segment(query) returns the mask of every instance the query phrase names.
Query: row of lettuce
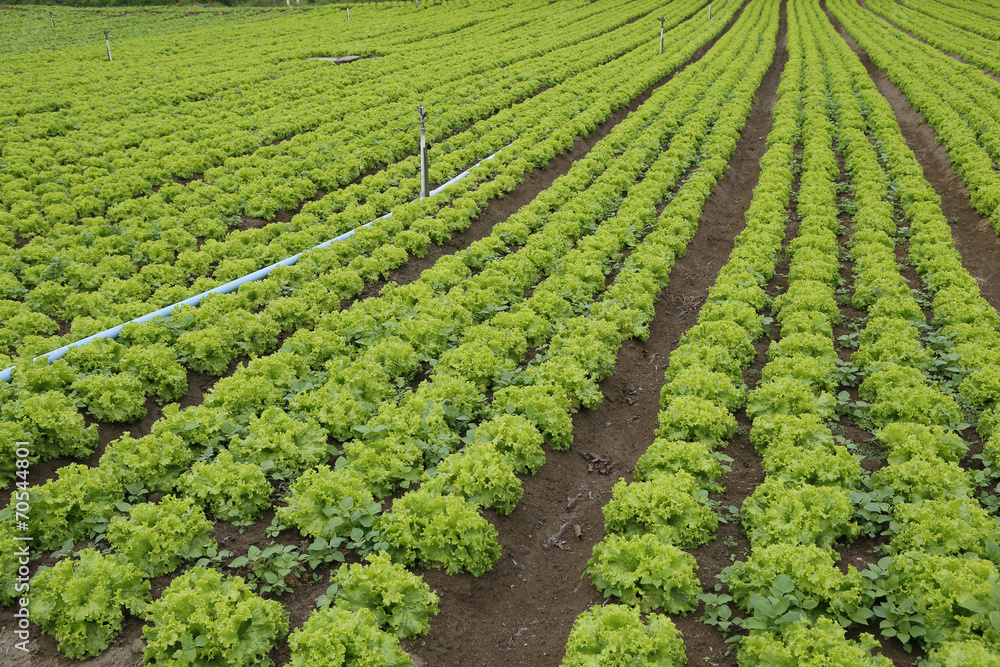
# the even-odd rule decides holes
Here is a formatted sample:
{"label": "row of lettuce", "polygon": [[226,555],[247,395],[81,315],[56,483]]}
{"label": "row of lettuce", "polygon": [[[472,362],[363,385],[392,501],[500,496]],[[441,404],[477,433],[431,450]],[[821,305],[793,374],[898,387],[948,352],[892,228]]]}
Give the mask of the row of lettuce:
{"label": "row of lettuce", "polygon": [[[887,3],[882,0],[875,0],[866,4],[871,10],[888,19],[898,26],[939,50],[959,56],[967,62],[994,72],[1000,71],[1000,60],[995,56],[996,39],[983,37],[954,26],[947,21],[897,3]],[[957,12],[950,10],[950,18],[954,19]]]}
{"label": "row of lettuce", "polygon": [[[46,220],[23,188],[48,173],[31,165],[9,171],[3,189],[11,207],[5,218],[16,229],[8,234],[0,288],[4,320],[0,343],[6,351],[38,355],[60,346],[59,321],[69,324],[69,336],[78,339],[240,277],[352,229],[414,198],[418,191],[415,104],[431,107],[431,140],[442,140],[432,151],[432,181],[441,182],[518,138],[544,138],[598,101],[617,109],[635,96],[634,86],[616,86],[612,98],[595,84],[595,75],[649,81],[649,56],[636,51],[645,40],[637,26],[622,24],[663,4],[653,1],[635,4],[625,17],[588,14],[565,28],[559,44],[527,38],[497,63],[494,45],[508,32],[529,31],[537,23],[518,16],[484,22],[445,52],[468,63],[443,72],[412,72],[404,58],[379,58],[376,68],[386,83],[378,87],[361,85],[371,70],[331,78],[320,98],[343,86],[342,99],[323,102],[337,110],[331,121],[326,113],[305,112],[306,126],[299,126],[302,109],[275,111],[291,139],[243,156],[225,158],[225,132],[197,133],[200,140],[186,150],[211,167],[207,178],[183,185],[170,181],[171,176],[188,176],[205,166],[172,168],[156,156],[150,164],[168,183],[152,195],[132,198],[152,183],[140,175],[116,172],[140,184],[137,192],[125,187],[111,209],[99,200],[84,224]],[[334,190],[328,196],[309,202],[290,221],[232,232],[244,213],[272,218],[276,209],[294,209],[317,193],[317,189]],[[691,24],[678,31],[677,39],[685,43],[705,28]],[[235,149],[235,155],[273,139],[255,136]],[[18,249],[15,237],[27,235],[26,224],[42,234]],[[700,6],[689,2],[680,6],[675,26]],[[389,165],[350,187],[340,187],[382,164]],[[311,69],[289,76],[293,85],[316,75]],[[392,84],[401,80],[420,82],[415,92]],[[365,121],[347,125],[352,110]],[[95,186],[84,181],[79,198]],[[171,155],[184,152],[174,145],[165,149]],[[191,122],[186,114],[179,114],[174,122]],[[604,118],[585,118],[591,127]],[[251,123],[262,122],[253,109]],[[66,195],[51,191],[53,201]],[[274,91],[259,92],[270,100]],[[516,183],[503,178],[504,188]]]}
{"label": "row of lettuce", "polygon": [[[407,227],[416,220],[415,235],[406,235],[382,257],[357,259],[352,268],[369,281],[404,262],[409,254],[421,254],[428,238],[439,239],[444,231],[442,223],[428,219],[432,214],[454,226],[479,204],[454,200],[471,188],[490,197],[511,190],[522,179],[525,158],[529,168],[546,164],[553,154],[535,150],[536,143],[554,135],[565,139],[561,149],[572,147],[572,136],[586,134],[692,54],[699,44],[722,28],[716,21],[690,20],[669,33],[678,48],[661,58],[649,58],[633,25],[591,40],[594,53],[569,64],[559,55],[565,66],[545,75],[553,85],[546,91],[496,113],[494,102],[476,107],[488,116],[455,135],[432,154],[435,166],[431,176],[443,179],[503,147],[500,160],[491,160],[441,197],[411,203],[417,191],[416,159],[400,155],[401,161],[352,185],[308,204],[291,221],[234,233],[201,244],[198,229],[199,221],[220,225],[219,234],[226,231],[219,215],[174,218],[177,224],[137,243],[131,232],[95,235],[72,251],[85,263],[58,256],[33,266],[11,257],[13,271],[3,277],[13,291],[2,304],[5,318],[0,342],[24,355],[45,353],[63,343],[63,336],[45,336],[58,329],[56,319],[71,323],[69,337],[78,339],[242,276],[370,221],[388,209]],[[170,203],[160,206],[174,209],[196,181],[188,186],[167,186]],[[68,238],[50,242],[47,254],[72,241],[83,228],[71,226]],[[133,253],[154,258],[140,268],[132,263]],[[215,207],[219,201],[211,197],[194,208]],[[367,253],[379,247],[368,241],[360,241]],[[700,3],[683,3],[686,12],[696,11]],[[160,229],[166,217],[152,224],[140,219],[144,225]],[[105,225],[105,230],[124,231],[120,224]],[[141,207],[140,200],[128,200],[126,206]],[[34,287],[24,296],[25,283]],[[29,252],[31,243],[17,252]],[[504,98],[504,105],[517,100]]]}
{"label": "row of lettuce", "polygon": [[[735,247],[699,314],[698,323],[684,335],[678,348],[671,353],[662,394],[657,437],[635,465],[635,482],[618,481],[604,510],[606,537],[595,546],[587,570],[596,589],[621,603],[593,607],[579,616],[567,642],[566,665],[605,664],[685,665],[685,647],[671,619],[653,610],[682,615],[696,610],[701,589],[696,573],[696,559],[685,550],[714,539],[719,520],[708,493],[722,490],[718,480],[732,460],[720,453],[737,429],[734,413],[746,403],[747,389],[741,374],[754,359],[753,343],[764,334],[761,313],[768,300],[762,288],[773,275],[785,231],[786,213],[793,182],[794,148],[798,139],[799,100],[795,46],[789,41],[789,62],[782,77],[774,113],[774,128],[767,138],[768,149],[761,162],[761,175],[746,217],[746,228],[737,236]],[[749,102],[772,58],[779,17],[779,2],[765,7],[769,20],[761,65],[749,90]],[[746,114],[730,121],[738,128],[745,122]]]}
{"label": "row of lettuce", "polygon": [[[595,381],[609,374],[622,339],[643,334],[652,314],[653,298],[695,227],[703,201],[735,146],[738,133],[730,127],[709,133],[732,91],[759,35],[746,21],[709,56],[676,76],[538,198],[465,252],[441,259],[416,282],[339,312],[339,301],[316,328],[297,331],[277,354],[260,357],[213,387],[200,407],[167,411],[148,437],[112,442],[97,467],[66,466],[58,478],[30,493],[38,546],[47,549],[104,534],[119,556],[101,556],[89,550],[35,576],[35,618],[59,639],[62,651],[80,657],[97,653],[118,632],[123,605],[153,620],[146,630],[147,658],[224,655],[236,665],[260,660],[288,628],[279,604],[258,599],[242,584],[196,565],[150,605],[144,580],[218,552],[208,536],[207,507],[216,519],[251,520],[270,504],[269,475],[292,483],[277,518],[315,540],[326,561],[343,559],[342,548],[362,553],[386,551],[396,563],[482,574],[499,555],[495,529],[478,513],[482,506],[509,513],[521,495],[517,472],[534,471],[544,462],[543,441],[563,450],[571,443],[571,411],[601,400]],[[408,660],[394,643],[425,628],[434,597],[398,567],[373,556],[367,566],[351,566],[359,581],[385,581],[380,602],[367,601],[374,615],[347,613],[339,602],[319,613],[291,638],[296,665],[328,652],[332,642],[379,665]],[[69,610],[80,604],[73,592],[89,589],[88,578],[129,581],[113,603],[82,624]],[[671,216],[651,231],[658,203],[675,190],[683,173],[698,159],[703,167],[673,199]],[[156,503],[138,503],[121,513],[126,496],[139,487],[181,493]],[[401,615],[424,621],[389,623],[396,612],[378,613],[400,586],[412,592]],[[214,640],[233,616],[254,621],[240,630],[240,650]],[[113,366],[117,342],[89,347],[95,363]],[[380,515],[380,500],[418,480],[425,483],[395,500],[390,513]],[[338,466],[327,467],[329,440],[345,441]],[[34,368],[38,382],[58,378],[62,364]],[[631,246],[636,246],[609,287],[605,275]],[[753,92],[745,83],[732,103],[746,112]],[[192,618],[206,614],[218,625],[192,629]],[[358,584],[338,580],[338,601]],[[421,369],[428,375],[413,391],[406,388]],[[221,589],[229,602],[209,613],[204,607],[218,602]],[[529,346],[538,351],[531,364],[524,363]]]}
{"label": "row of lettuce", "polygon": [[954,0],[943,0],[939,2],[932,2],[928,0],[903,0],[900,4],[905,7],[950,24],[969,32],[977,34],[985,38],[996,40],[1000,39],[1000,21],[996,14],[996,4],[992,2],[958,2]]}
{"label": "row of lettuce", "polygon": [[[957,432],[966,428],[962,407],[979,412],[986,470],[979,481],[989,483],[1000,453],[998,358],[1000,317],[980,296],[977,283],[962,266],[938,199],[901,135],[890,107],[818,7],[802,1],[788,4],[788,53],[759,184],[729,264],[722,270],[695,327],[684,336],[667,369],[657,439],[635,465],[635,483],[620,482],[604,511],[608,536],[596,546],[587,571],[597,589],[623,604],[598,606],[580,616],[570,638],[570,650],[608,660],[640,657],[647,664],[684,664],[684,653],[670,621],[649,611],[685,614],[706,603],[704,618],[729,631],[742,627],[737,660],[741,666],[798,664],[889,665],[888,658],[870,653],[879,645],[869,633],[848,641],[846,630],[876,628],[885,637],[897,637],[907,650],[924,649],[926,665],[1000,664],[1000,636],[994,620],[1000,611],[997,522],[976,499],[976,477],[958,465],[969,447]],[[753,549],[747,562],[738,561],[719,575],[731,595],[702,595],[693,556],[681,550],[702,544],[714,535],[718,520],[709,497],[730,460],[719,452],[736,429],[734,412],[744,405],[752,423],[750,439],[762,456],[766,479],[745,502],[740,515]],[[835,292],[841,286],[841,219],[846,210],[852,222],[847,255],[854,268],[853,305],[868,314],[850,367],[838,362],[833,329],[842,319]],[[863,377],[853,415],[877,436],[888,464],[869,476],[830,428],[839,399],[842,414],[851,376]],[[771,278],[784,233],[795,160],[792,150],[802,141],[801,176],[795,201],[800,225],[786,252],[790,258],[787,291],[770,303],[761,288]],[[886,557],[859,572],[853,565],[838,569],[839,549],[862,533],[887,536]],[[770,307],[782,336],[770,345],[759,385],[748,395],[742,373],[753,359],[753,342],[762,336],[761,314]],[[932,326],[898,267],[895,247],[905,231],[910,259],[931,295]],[[747,618],[733,618],[727,603],[734,602]],[[910,227],[896,228],[897,217],[904,216]],[[842,188],[838,152],[846,168]]]}
{"label": "row of lettuce", "polygon": [[[972,205],[989,219],[994,228],[1000,230],[1000,176],[995,169],[1000,162],[1000,137],[997,133],[997,98],[1000,93],[1000,84],[976,66],[961,62],[934,47],[912,38],[854,3],[833,0],[826,5],[870,58],[905,95],[935,133],[940,144],[944,147],[957,174],[967,185]],[[948,48],[957,43],[949,39]]]}

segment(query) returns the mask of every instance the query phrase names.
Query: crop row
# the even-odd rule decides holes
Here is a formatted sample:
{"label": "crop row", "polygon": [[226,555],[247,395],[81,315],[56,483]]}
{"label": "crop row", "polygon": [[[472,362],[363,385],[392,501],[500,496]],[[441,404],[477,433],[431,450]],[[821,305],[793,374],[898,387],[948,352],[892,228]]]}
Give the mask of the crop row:
{"label": "crop row", "polygon": [[1000,22],[997,18],[996,7],[988,7],[976,2],[960,4],[953,1],[932,2],[927,0],[901,0],[900,5],[922,13],[939,20],[994,41],[1000,40]]}
{"label": "crop row", "polygon": [[990,219],[994,228],[1000,230],[1000,177],[994,169],[1000,159],[1000,136],[997,123],[997,95],[1000,85],[974,66],[961,63],[933,48],[905,35],[881,20],[871,20],[871,15],[852,3],[833,0],[827,5],[872,60],[900,88],[917,111],[922,112],[926,121],[935,131],[939,142],[944,146],[957,173],[967,185],[972,205]]}
{"label": "crop row", "polygon": [[893,2],[875,1],[866,4],[869,8],[941,51],[959,56],[967,62],[978,65],[993,72],[1000,71],[1000,59],[996,54],[997,41],[977,35],[953,26],[947,22],[924,14]]}

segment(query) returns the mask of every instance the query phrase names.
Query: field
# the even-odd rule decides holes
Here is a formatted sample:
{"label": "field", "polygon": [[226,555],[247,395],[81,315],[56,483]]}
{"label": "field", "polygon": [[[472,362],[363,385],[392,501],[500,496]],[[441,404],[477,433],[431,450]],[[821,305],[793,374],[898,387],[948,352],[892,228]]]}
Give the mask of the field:
{"label": "field", "polygon": [[[795,665],[1000,666],[1000,79],[1000,1],[984,0],[427,0],[268,8],[0,6],[0,407],[0,665],[540,665]],[[419,106],[425,113],[428,194],[422,197]]]}

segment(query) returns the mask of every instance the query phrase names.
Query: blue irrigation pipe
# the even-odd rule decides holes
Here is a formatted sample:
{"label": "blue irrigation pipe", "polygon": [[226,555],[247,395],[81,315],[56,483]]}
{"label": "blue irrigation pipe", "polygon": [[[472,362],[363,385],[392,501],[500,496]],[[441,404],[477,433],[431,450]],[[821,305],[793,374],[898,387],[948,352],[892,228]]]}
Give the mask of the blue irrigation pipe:
{"label": "blue irrigation pipe", "polygon": [[[308,250],[307,250],[197,295],[191,297],[69,344],[35,358],[34,361],[45,357],[49,364],[61,358],[71,348],[85,345],[99,338],[116,339],[125,325],[132,323],[140,324],[158,318],[167,317],[176,309],[182,306],[196,306],[210,294],[225,294],[234,291],[244,284],[265,278],[277,267],[294,265]],[[439,195],[444,189],[468,176],[475,167],[493,158],[504,149],[500,149],[482,160],[472,167],[430,192],[429,196]],[[342,241],[353,235],[359,228],[371,226],[375,221],[372,221],[313,247],[310,251],[325,248],[336,242]],[[0,380],[10,383],[15,366],[0,371]],[[391,211],[377,219],[381,220],[392,216]]]}

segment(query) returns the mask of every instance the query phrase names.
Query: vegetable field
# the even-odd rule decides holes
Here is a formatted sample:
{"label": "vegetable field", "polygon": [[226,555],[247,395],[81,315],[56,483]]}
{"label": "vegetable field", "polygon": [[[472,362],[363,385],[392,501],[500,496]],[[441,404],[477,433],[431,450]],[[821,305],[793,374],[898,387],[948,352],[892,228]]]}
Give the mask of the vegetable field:
{"label": "vegetable field", "polygon": [[[674,665],[1000,666],[1000,105],[1000,4],[992,0],[427,0],[265,8],[0,6],[0,405],[0,664],[53,666]],[[421,119],[426,132],[428,170],[421,170]]]}

